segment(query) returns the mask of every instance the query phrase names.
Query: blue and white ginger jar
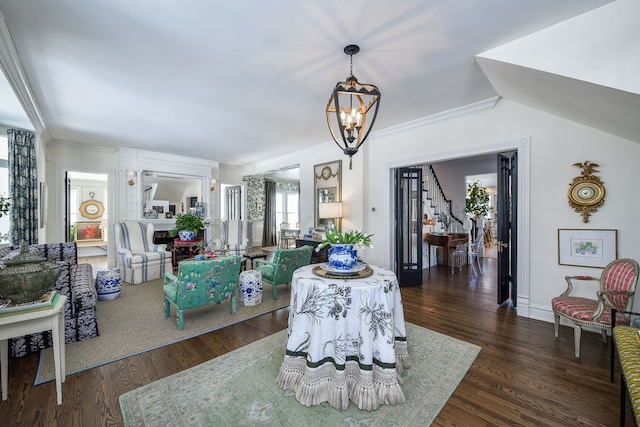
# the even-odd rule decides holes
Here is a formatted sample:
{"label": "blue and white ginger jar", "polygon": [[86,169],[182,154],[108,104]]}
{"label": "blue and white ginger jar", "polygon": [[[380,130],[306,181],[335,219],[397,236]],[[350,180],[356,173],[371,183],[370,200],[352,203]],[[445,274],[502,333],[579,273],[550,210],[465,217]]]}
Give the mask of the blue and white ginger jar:
{"label": "blue and white ginger jar", "polygon": [[328,257],[329,265],[334,269],[338,271],[350,271],[357,262],[357,250],[355,250],[353,244],[330,244],[330,247],[328,251]]}

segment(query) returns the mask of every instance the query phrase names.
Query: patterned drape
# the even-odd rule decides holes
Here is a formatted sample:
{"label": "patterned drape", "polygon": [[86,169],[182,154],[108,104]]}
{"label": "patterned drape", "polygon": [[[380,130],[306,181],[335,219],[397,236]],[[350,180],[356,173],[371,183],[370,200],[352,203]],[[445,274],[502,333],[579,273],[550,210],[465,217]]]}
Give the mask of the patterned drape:
{"label": "patterned drape", "polygon": [[10,129],[7,132],[8,139],[9,189],[12,200],[11,221],[9,233],[10,242],[15,245],[38,244],[37,232],[38,228],[38,186],[35,143],[35,134],[24,130]]}
{"label": "patterned drape", "polygon": [[264,208],[265,212],[264,219],[263,236],[262,240],[264,246],[274,246],[277,244],[276,227],[276,185],[275,181],[265,180],[265,204]]}

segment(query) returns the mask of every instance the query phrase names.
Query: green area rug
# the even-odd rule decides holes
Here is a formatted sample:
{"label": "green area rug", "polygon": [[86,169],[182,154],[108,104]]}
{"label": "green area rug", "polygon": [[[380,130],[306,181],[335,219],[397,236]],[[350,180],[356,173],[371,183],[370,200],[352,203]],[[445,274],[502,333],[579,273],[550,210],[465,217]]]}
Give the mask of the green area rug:
{"label": "green area rug", "polygon": [[292,391],[285,391],[276,386],[276,378],[284,356],[286,330],[277,333],[212,360],[121,395],[119,399],[125,426],[294,426],[427,426],[432,422],[460,382],[480,351],[480,347],[407,323],[406,327],[411,368],[403,372],[402,388],[406,399],[404,404],[389,406],[383,405],[371,412],[358,410],[352,403],[346,411],[339,411],[326,404],[306,407],[297,402]]}
{"label": "green area rug", "polygon": [[[230,300],[184,311],[184,330],[177,330],[175,311],[173,307],[169,318],[164,317],[163,280],[154,280],[136,285],[122,284],[120,298],[108,301],[98,301],[96,309],[100,336],[83,341],[66,344],[66,375],[71,374],[108,363],[136,354],[186,339],[288,306],[290,301],[290,285],[278,287],[278,301],[272,299],[272,286],[264,283],[263,299],[260,305],[245,307],[237,301],[237,310],[235,314],[230,314]],[[39,365],[35,385],[55,379],[54,361],[52,348],[41,350]]]}

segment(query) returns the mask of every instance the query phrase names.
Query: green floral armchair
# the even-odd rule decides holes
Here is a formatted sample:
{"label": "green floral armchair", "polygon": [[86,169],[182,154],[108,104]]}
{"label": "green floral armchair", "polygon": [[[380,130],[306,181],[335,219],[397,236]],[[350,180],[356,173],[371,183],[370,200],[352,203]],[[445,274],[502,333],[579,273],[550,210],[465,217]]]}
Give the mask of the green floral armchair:
{"label": "green floral armchair", "polygon": [[231,256],[212,260],[196,261],[180,261],[177,277],[169,273],[165,274],[164,283],[164,311],[165,317],[170,317],[170,307],[175,306],[177,317],[177,329],[184,329],[184,323],[183,310],[203,306],[213,302],[218,304],[225,299],[230,299],[231,310],[232,314],[236,312],[236,300],[241,256]]}
{"label": "green floral armchair", "polygon": [[276,249],[272,262],[261,259],[254,260],[254,269],[261,272],[263,281],[272,284],[273,290],[273,299],[277,300],[278,296],[277,291],[277,285],[291,283],[293,272],[300,267],[310,264],[313,247],[307,245],[294,249]]}

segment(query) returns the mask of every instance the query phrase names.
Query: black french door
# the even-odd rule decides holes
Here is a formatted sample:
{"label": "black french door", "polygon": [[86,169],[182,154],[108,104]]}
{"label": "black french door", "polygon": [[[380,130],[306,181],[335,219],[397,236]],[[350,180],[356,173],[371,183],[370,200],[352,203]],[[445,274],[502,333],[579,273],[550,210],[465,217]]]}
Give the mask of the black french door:
{"label": "black french door", "polygon": [[497,268],[498,272],[497,279],[497,303],[502,304],[510,298],[514,306],[517,307],[517,152],[498,154],[498,178],[497,182],[498,202]]}
{"label": "black french door", "polygon": [[395,174],[395,187],[396,191],[395,198],[396,272],[400,287],[422,285],[422,254],[423,250],[422,233],[422,205],[421,201],[422,195],[421,187],[422,179],[422,168],[398,168]]}

